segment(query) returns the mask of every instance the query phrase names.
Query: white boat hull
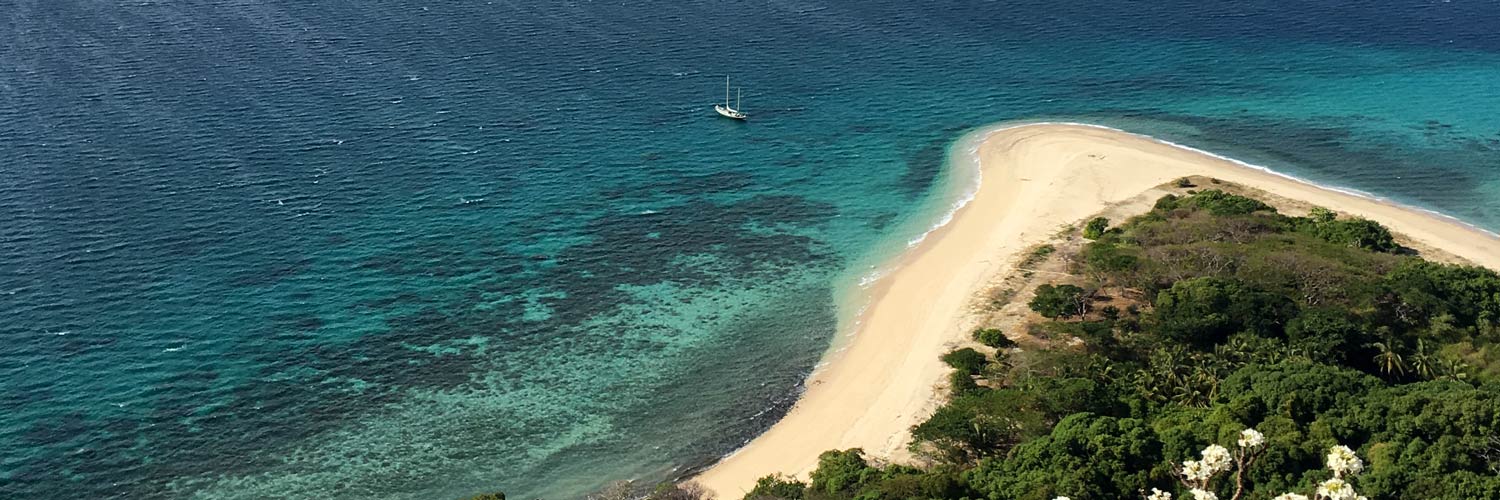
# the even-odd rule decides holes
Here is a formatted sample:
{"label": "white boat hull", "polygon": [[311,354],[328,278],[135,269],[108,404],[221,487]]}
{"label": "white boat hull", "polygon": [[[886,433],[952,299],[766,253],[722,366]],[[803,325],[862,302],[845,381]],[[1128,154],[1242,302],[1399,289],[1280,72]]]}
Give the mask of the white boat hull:
{"label": "white boat hull", "polygon": [[738,120],[745,120],[748,116],[748,115],[732,108],[727,107],[723,105],[715,105],[715,111],[719,114],[725,117]]}

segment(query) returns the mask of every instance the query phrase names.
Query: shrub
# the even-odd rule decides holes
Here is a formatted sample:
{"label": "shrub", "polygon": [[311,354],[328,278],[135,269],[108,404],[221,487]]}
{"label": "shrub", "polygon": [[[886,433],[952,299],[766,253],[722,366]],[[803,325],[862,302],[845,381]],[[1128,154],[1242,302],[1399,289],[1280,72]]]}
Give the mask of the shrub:
{"label": "shrub", "polygon": [[973,376],[966,372],[960,370],[951,372],[949,378],[950,391],[951,397],[957,398],[980,389],[980,387],[974,379]]}
{"label": "shrub", "polygon": [[1139,260],[1135,255],[1124,250],[1118,245],[1101,241],[1092,243],[1083,248],[1082,255],[1085,264],[1093,271],[1109,274],[1120,274],[1133,270],[1138,266]]}
{"label": "shrub", "polygon": [[1242,196],[1230,194],[1217,189],[1209,189],[1194,194],[1182,200],[1181,206],[1202,209],[1216,216],[1243,215],[1259,211],[1270,211],[1275,212],[1273,208],[1258,200]]}
{"label": "shrub", "polygon": [[1158,199],[1153,206],[1153,211],[1168,212],[1174,210],[1180,205],[1181,198],[1172,194],[1168,194]]}
{"label": "shrub", "polygon": [[1314,207],[1309,212],[1308,219],[1315,223],[1325,223],[1334,221],[1336,218],[1336,213],[1328,209],[1321,207]]}
{"label": "shrub", "polygon": [[1103,317],[1109,321],[1113,321],[1119,319],[1121,311],[1118,307],[1110,305],[1103,307],[1100,311]]}
{"label": "shrub", "polygon": [[810,488],[815,492],[827,495],[853,494],[863,486],[878,479],[880,470],[869,465],[864,458],[862,449],[854,448],[841,451],[826,451],[819,456],[818,466],[810,475]]}
{"label": "shrub", "polygon": [[1083,236],[1088,239],[1095,240],[1103,236],[1107,230],[1109,225],[1109,219],[1102,217],[1096,217],[1087,222],[1083,231]]}
{"label": "shrub", "polygon": [[1086,301],[1085,292],[1082,288],[1072,285],[1058,285],[1044,284],[1037,288],[1036,295],[1028,304],[1031,309],[1045,317],[1054,319],[1059,318],[1066,318],[1083,314],[1086,309]]}
{"label": "shrub", "polygon": [[744,496],[744,500],[801,500],[805,495],[807,484],[781,475],[770,475],[758,479],[755,486]]}
{"label": "shrub", "polygon": [[1056,250],[1055,247],[1049,244],[1044,244],[1036,248],[1020,263],[1019,267],[1028,268],[1036,265],[1042,262]]}
{"label": "shrub", "polygon": [[1396,251],[1400,248],[1387,228],[1376,222],[1361,218],[1336,220],[1319,223],[1315,222],[1311,229],[1313,234],[1322,239],[1331,243],[1357,248],[1388,253]]}
{"label": "shrub", "polygon": [[963,348],[944,354],[940,359],[951,367],[967,375],[971,375],[979,373],[988,362],[988,360],[985,355],[971,348]]}
{"label": "shrub", "polygon": [[985,456],[1003,454],[1012,446],[1023,439],[1046,432],[1045,416],[1037,409],[1040,405],[1036,398],[1028,392],[1014,389],[999,389],[973,393],[955,398],[948,404],[941,407],[925,421],[912,428],[913,448],[919,450],[924,445],[941,461],[956,463],[971,462]]}
{"label": "shrub", "polygon": [[974,340],[984,345],[998,349],[1003,349],[1015,347],[1016,343],[1005,335],[1001,330],[993,328],[982,328],[974,330],[973,335]]}

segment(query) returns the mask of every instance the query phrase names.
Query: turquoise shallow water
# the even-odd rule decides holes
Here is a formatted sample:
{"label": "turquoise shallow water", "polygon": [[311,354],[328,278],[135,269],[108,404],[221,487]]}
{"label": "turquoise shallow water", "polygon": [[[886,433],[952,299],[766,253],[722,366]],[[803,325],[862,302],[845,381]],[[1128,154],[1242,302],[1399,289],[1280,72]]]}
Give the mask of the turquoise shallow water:
{"label": "turquoise shallow water", "polygon": [[[100,498],[443,498],[501,488],[516,497],[570,498],[615,478],[668,478],[728,452],[780,416],[830,340],[861,278],[941,217],[961,191],[946,183],[943,160],[951,143],[974,126],[1017,119],[1085,120],[1152,135],[1450,214],[1485,228],[1500,229],[1500,55],[1493,3],[1380,0],[1285,2],[960,2],[938,5],[897,2],[547,2],[102,2],[18,0],[0,6],[0,403],[0,498],[47,498],[59,491]],[[726,72],[744,86],[748,124],[711,115]]]}

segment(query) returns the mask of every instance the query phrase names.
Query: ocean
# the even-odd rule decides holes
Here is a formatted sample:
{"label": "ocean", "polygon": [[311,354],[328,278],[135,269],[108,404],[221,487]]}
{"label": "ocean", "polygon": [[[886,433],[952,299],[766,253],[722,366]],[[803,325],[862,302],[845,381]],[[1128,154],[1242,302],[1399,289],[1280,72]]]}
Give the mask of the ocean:
{"label": "ocean", "polygon": [[[1500,223],[1500,3],[1468,0],[1119,1],[552,1],[4,0],[0,16],[0,498],[346,498],[443,499],[502,489],[513,498],[574,499],[613,480],[675,478],[728,453],[782,416],[881,268],[963,201],[966,177],[944,167],[955,140],[976,127],[1012,120],[1064,120],[1102,124],[1186,144],[1315,181],[1449,214],[1488,230]],[[742,87],[747,123],[715,116],[726,74]]]}

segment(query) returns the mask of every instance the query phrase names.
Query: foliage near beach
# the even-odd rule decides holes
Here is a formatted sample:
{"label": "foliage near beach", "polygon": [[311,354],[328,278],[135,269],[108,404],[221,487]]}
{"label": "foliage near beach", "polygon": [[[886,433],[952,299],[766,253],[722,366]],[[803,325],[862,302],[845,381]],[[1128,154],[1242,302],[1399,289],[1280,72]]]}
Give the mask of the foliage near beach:
{"label": "foliage near beach", "polygon": [[[1283,215],[1261,201],[1214,189],[1186,196],[1164,196],[1150,212],[1109,229],[1106,221],[1089,225],[1090,241],[1073,259],[1077,280],[1040,286],[1030,306],[1046,319],[1040,328],[1061,337],[1019,351],[989,332],[975,338],[1006,349],[959,350],[944,359],[957,369],[950,401],[913,429],[913,450],[931,461],[923,468],[872,463],[858,450],[829,451],[808,483],[768,476],[744,498],[807,500],[950,498],[992,499],[1229,498],[1500,498],[1500,276],[1488,269],[1428,262],[1399,247],[1384,226],[1362,219],[1342,219],[1322,209],[1300,218]],[[1093,306],[1109,296],[1117,300],[1107,307]]]}

